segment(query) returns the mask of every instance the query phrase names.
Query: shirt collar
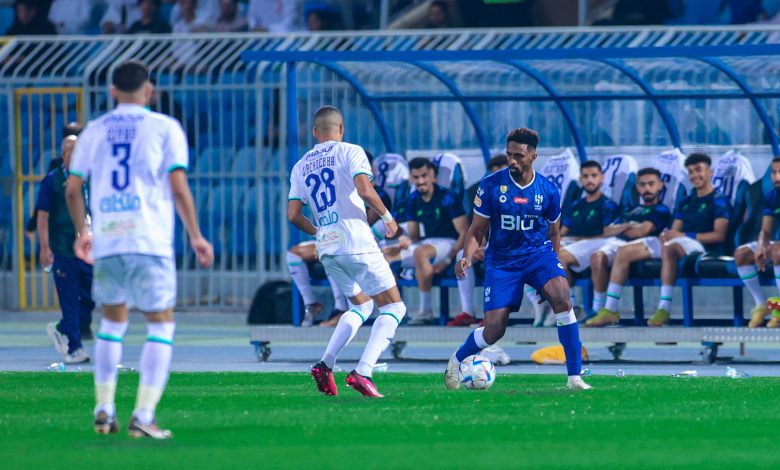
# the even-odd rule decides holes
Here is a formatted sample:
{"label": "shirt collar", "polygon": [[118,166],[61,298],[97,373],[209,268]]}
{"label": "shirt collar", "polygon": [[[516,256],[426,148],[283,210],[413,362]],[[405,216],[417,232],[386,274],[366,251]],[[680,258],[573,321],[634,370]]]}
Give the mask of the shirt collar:
{"label": "shirt collar", "polygon": [[534,172],[531,180],[527,185],[523,186],[516,182],[512,176],[508,169],[507,168],[507,173],[510,179],[514,184],[516,186],[522,190],[526,189],[532,185],[534,183],[536,175],[536,172],[533,168],[532,171]]}

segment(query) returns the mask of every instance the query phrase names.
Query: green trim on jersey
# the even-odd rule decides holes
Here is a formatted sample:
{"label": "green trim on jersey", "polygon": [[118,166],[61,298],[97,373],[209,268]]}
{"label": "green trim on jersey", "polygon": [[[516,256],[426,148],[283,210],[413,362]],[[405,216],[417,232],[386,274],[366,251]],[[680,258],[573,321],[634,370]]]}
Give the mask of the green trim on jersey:
{"label": "green trim on jersey", "polygon": [[175,163],[168,168],[167,171],[169,173],[175,170],[179,169],[183,169],[184,171],[188,171],[188,166],[183,164],[177,163]]}

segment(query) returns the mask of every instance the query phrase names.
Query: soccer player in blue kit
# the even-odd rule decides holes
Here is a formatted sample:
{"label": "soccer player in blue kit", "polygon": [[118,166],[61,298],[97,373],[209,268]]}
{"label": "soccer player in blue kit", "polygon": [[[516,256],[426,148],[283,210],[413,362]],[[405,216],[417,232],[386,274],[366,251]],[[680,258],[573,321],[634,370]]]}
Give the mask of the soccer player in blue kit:
{"label": "soccer player in blue kit", "polygon": [[497,342],[505,333],[510,313],[520,308],[525,283],[539,291],[552,306],[555,313],[558,336],[565,352],[568,377],[568,388],[591,389],[581,378],[581,345],[576,318],[571,305],[566,274],[556,255],[560,247],[559,221],[561,213],[559,191],[550,181],[537,175],[533,168],[539,137],[535,131],[527,128],[518,128],[509,132],[507,139],[508,167],[483,178],[474,201],[474,218],[466,237],[463,258],[457,262],[455,269],[457,277],[462,278],[482,240],[489,233],[489,241],[485,253],[486,273],[484,283],[484,300],[485,326],[474,330],[450,359],[445,372],[445,385],[451,389],[459,388],[458,371],[460,363],[466,358]]}

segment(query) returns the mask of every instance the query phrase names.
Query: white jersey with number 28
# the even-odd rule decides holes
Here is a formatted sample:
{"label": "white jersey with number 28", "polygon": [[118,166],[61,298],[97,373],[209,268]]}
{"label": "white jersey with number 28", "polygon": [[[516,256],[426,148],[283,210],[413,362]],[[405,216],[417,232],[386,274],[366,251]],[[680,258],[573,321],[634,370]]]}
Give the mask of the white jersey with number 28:
{"label": "white jersey with number 28", "polygon": [[112,111],[90,122],[79,136],[72,157],[70,172],[90,182],[90,205],[93,235],[93,258],[100,258],[121,254],[141,254],[166,257],[173,257],[173,235],[175,216],[173,195],[170,187],[169,172],[181,168],[186,170],[188,163],[187,139],[179,122],[168,116],[148,110],[141,105],[121,104]]}
{"label": "white jersey with number 28", "polygon": [[343,142],[328,141],[317,145],[297,162],[291,173],[289,200],[297,199],[308,205],[313,215],[313,222],[317,229],[316,242],[319,255],[348,255],[378,252],[379,248],[367,222],[365,204],[358,194],[354,181],[355,176],[362,173],[372,177],[371,167],[363,149],[359,146]]}

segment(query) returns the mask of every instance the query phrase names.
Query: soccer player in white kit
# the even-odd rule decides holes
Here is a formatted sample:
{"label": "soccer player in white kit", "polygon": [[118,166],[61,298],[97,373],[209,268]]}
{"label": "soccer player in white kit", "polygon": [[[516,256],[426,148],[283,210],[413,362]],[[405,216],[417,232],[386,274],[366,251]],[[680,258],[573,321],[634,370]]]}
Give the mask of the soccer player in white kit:
{"label": "soccer player in white kit", "polygon": [[[317,251],[326,271],[350,301],[350,308],[340,319],[321,360],[312,366],[311,373],[320,392],[334,397],[338,392],[332,372],[338,354],[353,339],[358,329],[371,315],[376,304],[379,314],[373,325],[370,337],[358,365],[346,378],[346,384],[367,397],[382,397],[371,379],[373,368],[382,352],[387,348],[406,312],[395,279],[376,242],[366,218],[366,205],[382,216],[388,237],[393,237],[398,229],[397,224],[381,200],[371,182],[372,170],[364,150],[359,146],[343,142],[344,127],[342,113],[334,106],[324,106],[315,113],[313,134],[318,143],[297,162],[292,171],[288,204],[288,218],[298,229],[316,237]],[[303,205],[308,205],[313,216],[313,223],[302,214]]]}
{"label": "soccer player in white kit", "polygon": [[[123,339],[128,327],[128,308],[135,306],[146,315],[148,334],[140,359],[140,381],[136,404],[128,429],[130,436],[163,439],[173,436],[170,431],[161,429],[155,424],[155,410],[168,380],[175,326],[173,312],[176,301],[176,277],[173,245],[174,205],[180,216],[200,265],[206,267],[213,263],[213,248],[201,234],[186,174],[188,159],[187,139],[179,122],[167,116],[150,111],[145,107],[152,93],[147,66],[140,62],[130,61],[118,65],[113,72],[111,94],[120,103],[114,110],[90,122],[82,133],[74,151],[66,191],[67,204],[78,234],[74,247],[76,256],[94,265],[93,298],[102,305],[103,313],[94,353],[96,398],[94,429],[99,434],[119,432],[115,413],[115,391]],[[90,181],[91,234],[85,220],[85,205],[82,189],[86,180]]]}

